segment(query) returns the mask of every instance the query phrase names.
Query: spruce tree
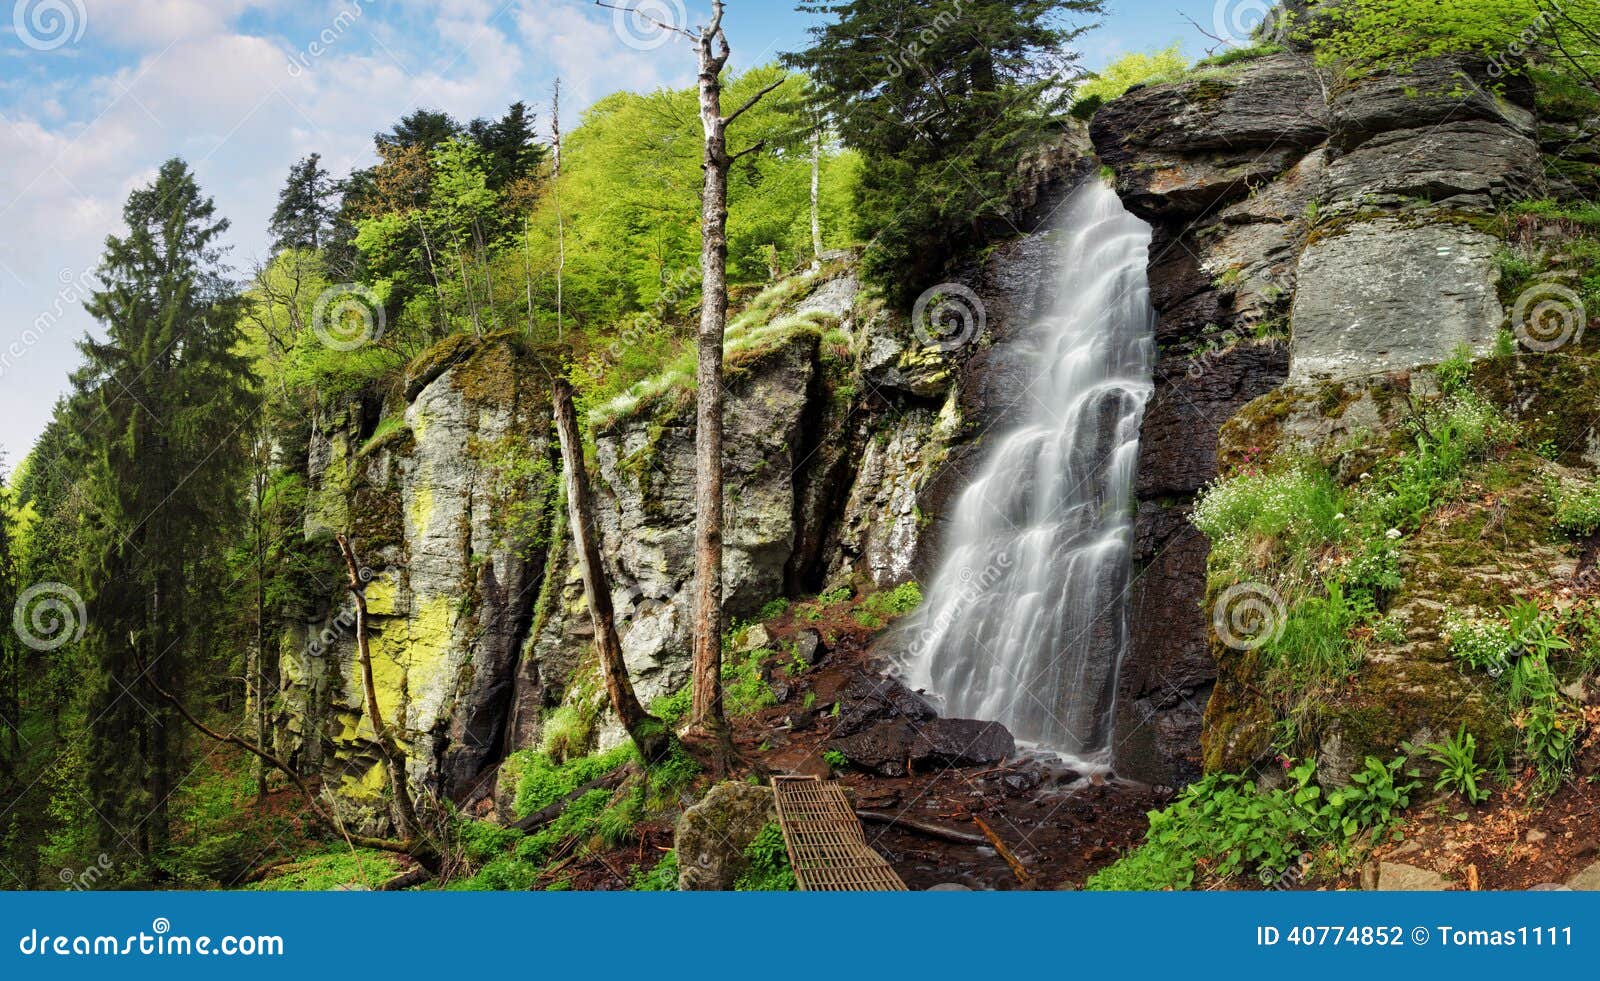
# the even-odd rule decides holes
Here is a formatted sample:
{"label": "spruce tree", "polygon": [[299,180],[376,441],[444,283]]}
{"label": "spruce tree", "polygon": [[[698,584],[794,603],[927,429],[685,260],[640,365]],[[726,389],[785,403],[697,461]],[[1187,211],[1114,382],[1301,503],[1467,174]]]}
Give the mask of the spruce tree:
{"label": "spruce tree", "polygon": [[88,780],[104,848],[113,852],[132,847],[150,860],[167,839],[167,802],[175,787],[179,729],[157,691],[180,693],[209,667],[204,646],[222,584],[215,567],[240,510],[238,470],[243,461],[249,367],[238,351],[240,301],[221,264],[219,238],[227,227],[182,160],[164,163],[153,183],[132,193],[123,210],[127,234],[108,237],[97,289],[85,306],[102,326],[105,339],[80,342],[86,363],[74,376],[73,418],[84,443],[82,484],[87,516],[83,581],[88,609],[87,650],[92,663]]}
{"label": "spruce tree", "polygon": [[335,212],[329,201],[335,196],[335,186],[328,172],[320,166],[320,154],[312,153],[292,166],[269,225],[275,250],[298,249],[316,250],[323,246]]}
{"label": "spruce tree", "polygon": [[814,46],[783,60],[811,76],[818,94],[818,108],[830,118],[845,143],[861,152],[866,167],[857,194],[858,234],[873,240],[865,259],[868,273],[898,299],[913,295],[941,274],[946,260],[975,243],[984,220],[1005,216],[1022,157],[1056,137],[1070,93],[1075,57],[1069,46],[1087,27],[1070,22],[1071,15],[1097,15],[1103,0],[933,0],[913,4],[898,0],[801,3],[800,10],[832,19],[812,29]]}

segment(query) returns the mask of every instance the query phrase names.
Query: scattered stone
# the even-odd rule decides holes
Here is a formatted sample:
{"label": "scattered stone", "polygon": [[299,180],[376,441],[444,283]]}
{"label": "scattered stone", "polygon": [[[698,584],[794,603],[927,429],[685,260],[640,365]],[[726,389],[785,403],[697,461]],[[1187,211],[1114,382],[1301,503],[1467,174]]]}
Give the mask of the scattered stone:
{"label": "scattered stone", "polygon": [[1525,835],[1525,841],[1530,844],[1536,844],[1546,840],[1548,836],[1546,832],[1536,829],[1529,829]]}
{"label": "scattered stone", "polygon": [[1567,885],[1571,890],[1584,891],[1600,891],[1600,862],[1595,862],[1568,880]]}
{"label": "scattered stone", "polygon": [[1035,771],[1027,770],[1005,775],[1002,780],[1005,786],[1016,792],[1023,792],[1031,790],[1038,786],[1041,781],[1039,776]]}
{"label": "scattered stone", "polygon": [[1555,883],[1541,883],[1529,887],[1527,891],[1573,891],[1570,887]]}
{"label": "scattered stone", "polygon": [[771,788],[738,781],[728,781],[715,785],[702,801],[686,810],[676,824],[674,845],[680,864],[679,889],[683,891],[729,891],[745,867],[744,850],[768,823],[776,821],[775,798]]}
{"label": "scattered stone", "polygon": [[929,887],[926,891],[972,891],[971,887],[957,883],[940,883]]}
{"label": "scattered stone", "polygon": [[1379,891],[1443,891],[1449,886],[1444,876],[1434,871],[1396,862],[1383,861],[1378,866],[1375,888]]}
{"label": "scattered stone", "polygon": [[795,658],[810,666],[816,666],[827,652],[819,632],[813,629],[804,629],[793,638],[795,649]]}
{"label": "scattered stone", "polygon": [[770,636],[764,625],[756,624],[746,629],[742,642],[739,646],[740,652],[748,652],[767,647],[771,641]]}

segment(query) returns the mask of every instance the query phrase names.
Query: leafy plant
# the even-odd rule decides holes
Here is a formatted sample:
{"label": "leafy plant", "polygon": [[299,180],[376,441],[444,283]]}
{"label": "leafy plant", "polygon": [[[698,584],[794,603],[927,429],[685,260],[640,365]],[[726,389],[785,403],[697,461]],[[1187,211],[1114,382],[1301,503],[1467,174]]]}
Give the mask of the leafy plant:
{"label": "leafy plant", "polygon": [[1435,791],[1450,791],[1475,804],[1487,799],[1492,793],[1483,785],[1487,776],[1485,768],[1476,763],[1476,740],[1463,724],[1455,737],[1423,746],[1430,760],[1442,768],[1434,786]]}
{"label": "leafy plant", "polygon": [[742,852],[747,864],[745,870],[736,878],[734,886],[735,891],[793,891],[797,885],[789,859],[781,830],[775,823],[768,823]]}

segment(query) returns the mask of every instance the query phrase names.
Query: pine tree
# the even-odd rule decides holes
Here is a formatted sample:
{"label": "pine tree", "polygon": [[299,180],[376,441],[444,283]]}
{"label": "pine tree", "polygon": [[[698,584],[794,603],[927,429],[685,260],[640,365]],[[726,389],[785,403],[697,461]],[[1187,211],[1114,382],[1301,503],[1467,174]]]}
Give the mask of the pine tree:
{"label": "pine tree", "polygon": [[808,73],[819,92],[818,109],[830,117],[844,142],[862,153],[865,168],[857,196],[859,235],[874,240],[866,256],[867,272],[900,300],[914,294],[940,274],[948,258],[973,244],[984,219],[1004,215],[1022,157],[1054,137],[1070,94],[1075,56],[1068,47],[1086,28],[1066,23],[1067,14],[1099,14],[1103,0],[934,0],[913,4],[895,0],[801,3],[801,11],[834,19],[812,29],[813,47],[785,57],[785,62]]}
{"label": "pine tree", "polygon": [[74,375],[73,419],[85,445],[82,482],[87,516],[83,579],[89,616],[85,641],[92,664],[88,771],[90,792],[99,815],[102,844],[109,852],[133,847],[148,859],[161,849],[167,837],[166,804],[175,787],[178,728],[154,689],[179,692],[207,667],[204,623],[217,614],[219,544],[228,541],[240,508],[237,469],[247,457],[244,446],[249,368],[237,351],[241,302],[225,276],[218,239],[227,228],[182,160],[164,163],[154,183],[131,193],[123,212],[128,234],[108,237],[97,290],[85,306],[104,328],[105,339],[79,342],[87,363]]}
{"label": "pine tree", "polygon": [[469,127],[469,133],[486,155],[488,163],[487,172],[489,189],[499,192],[519,180],[535,173],[545,159],[546,151],[537,141],[535,115],[520,101],[510,106],[505,115],[497,121],[475,120]]}
{"label": "pine tree", "polygon": [[314,153],[293,164],[269,224],[274,250],[299,249],[317,250],[324,244],[335,214],[330,202],[335,195],[335,186],[328,172],[320,166],[320,155]]}
{"label": "pine tree", "polygon": [[418,146],[430,151],[442,143],[461,135],[462,129],[459,123],[447,113],[425,109],[418,109],[400,119],[390,132],[377,134],[375,140],[380,152],[385,146],[404,147]]}

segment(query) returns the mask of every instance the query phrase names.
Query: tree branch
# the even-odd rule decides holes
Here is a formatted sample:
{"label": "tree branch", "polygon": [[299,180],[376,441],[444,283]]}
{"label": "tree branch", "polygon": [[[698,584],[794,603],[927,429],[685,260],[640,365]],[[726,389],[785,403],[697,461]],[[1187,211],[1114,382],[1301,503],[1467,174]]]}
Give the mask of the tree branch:
{"label": "tree branch", "polygon": [[785,75],[765,86],[730,114],[724,117],[723,125],[730,125],[743,114],[752,108],[762,99],[787,81],[789,76]]}

